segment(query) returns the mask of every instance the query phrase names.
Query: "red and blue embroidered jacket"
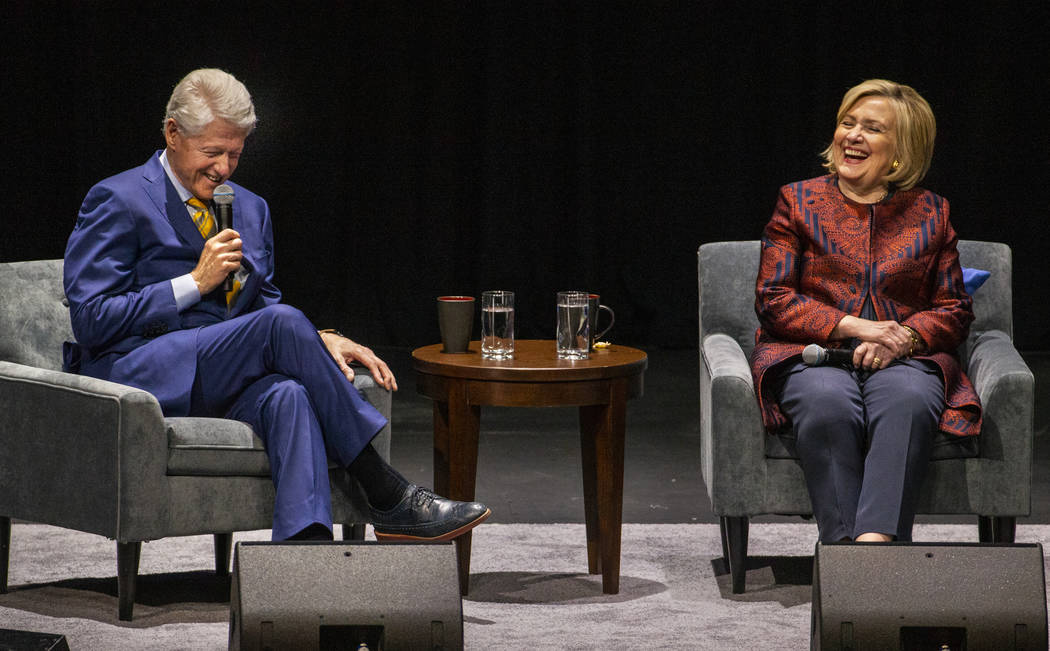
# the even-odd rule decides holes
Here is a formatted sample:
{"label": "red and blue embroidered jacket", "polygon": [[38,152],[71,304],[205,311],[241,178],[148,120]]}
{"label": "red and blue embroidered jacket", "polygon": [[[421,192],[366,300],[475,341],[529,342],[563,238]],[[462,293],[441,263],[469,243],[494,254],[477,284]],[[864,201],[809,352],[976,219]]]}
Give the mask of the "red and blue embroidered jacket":
{"label": "red and blue embroidered jacket", "polygon": [[788,423],[771,393],[769,370],[791,358],[797,359],[806,343],[828,345],[830,332],[845,315],[859,316],[869,296],[878,320],[895,320],[914,329],[926,342],[928,354],[919,358],[932,360],[940,367],[945,385],[946,408],[940,420],[940,430],[957,435],[974,435],[980,432],[981,410],[978,396],[961,368],[955,349],[965,342],[973,318],[971,297],[965,291],[957,250],[957,236],[949,221],[949,202],[934,193],[919,188],[895,193],[878,204],[859,204],[847,198],[839,191],[835,176],[830,175],[783,186],[774,213],[763,234],[760,267],[756,285],[756,310],[760,324],[750,364],[765,426],[774,432]]}

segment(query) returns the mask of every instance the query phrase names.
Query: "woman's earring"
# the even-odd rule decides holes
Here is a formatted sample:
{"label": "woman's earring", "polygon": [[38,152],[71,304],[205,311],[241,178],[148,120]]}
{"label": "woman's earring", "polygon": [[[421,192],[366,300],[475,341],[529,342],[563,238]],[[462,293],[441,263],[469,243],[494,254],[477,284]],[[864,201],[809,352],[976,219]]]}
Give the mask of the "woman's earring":
{"label": "woman's earring", "polygon": [[900,161],[896,159],[892,162],[892,166],[891,166],[893,170],[897,170],[900,166]]}

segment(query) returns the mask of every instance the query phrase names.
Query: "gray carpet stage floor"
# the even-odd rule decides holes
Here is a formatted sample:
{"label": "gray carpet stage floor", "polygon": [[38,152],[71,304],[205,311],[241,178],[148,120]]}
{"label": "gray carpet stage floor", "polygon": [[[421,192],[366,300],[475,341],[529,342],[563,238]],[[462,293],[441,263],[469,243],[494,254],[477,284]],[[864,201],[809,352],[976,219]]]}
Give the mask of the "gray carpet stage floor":
{"label": "gray carpet stage floor", "polygon": [[[718,526],[709,524],[626,524],[623,529],[621,588],[619,595],[602,595],[600,577],[587,575],[583,524],[485,524],[474,535],[470,594],[463,601],[465,640],[467,649],[807,649],[809,641],[812,554],[817,529],[811,524],[768,523],[752,525],[747,593],[733,596],[721,559]],[[20,523],[13,526],[9,594],[0,595],[0,628],[63,634],[74,651],[104,649],[224,649],[228,643],[229,583],[210,572],[212,549],[211,536],[164,539],[143,545],[135,620],[121,623],[116,618],[115,544],[101,537],[43,525]],[[976,525],[928,524],[916,526],[916,541],[976,541]],[[1050,525],[1020,525],[1017,542],[1048,542]],[[266,540],[268,530],[235,535],[235,540]]]}

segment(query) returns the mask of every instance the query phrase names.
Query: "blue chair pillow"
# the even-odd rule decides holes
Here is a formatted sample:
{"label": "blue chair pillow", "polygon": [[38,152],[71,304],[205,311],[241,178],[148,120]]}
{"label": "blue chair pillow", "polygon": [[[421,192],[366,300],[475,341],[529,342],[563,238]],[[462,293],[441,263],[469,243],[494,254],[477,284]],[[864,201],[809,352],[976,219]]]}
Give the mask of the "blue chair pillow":
{"label": "blue chair pillow", "polygon": [[971,296],[978,290],[990,276],[990,272],[983,270],[963,267],[962,271],[965,289],[967,293]]}

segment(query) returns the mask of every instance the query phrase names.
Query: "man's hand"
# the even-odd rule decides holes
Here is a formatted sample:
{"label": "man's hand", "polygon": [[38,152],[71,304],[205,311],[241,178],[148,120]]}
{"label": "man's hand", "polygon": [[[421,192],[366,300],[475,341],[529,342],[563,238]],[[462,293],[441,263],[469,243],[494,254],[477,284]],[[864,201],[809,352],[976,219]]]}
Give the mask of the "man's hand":
{"label": "man's hand", "polygon": [[398,387],[394,375],[383,360],[376,356],[372,350],[349,339],[332,332],[319,332],[320,336],[329,352],[349,381],[353,381],[355,374],[349,363],[356,361],[368,369],[377,383],[388,390],[396,391]]}
{"label": "man's hand", "polygon": [[229,274],[239,270],[242,257],[242,241],[238,233],[231,229],[225,229],[206,241],[197,266],[190,274],[196,283],[202,297],[221,285]]}

